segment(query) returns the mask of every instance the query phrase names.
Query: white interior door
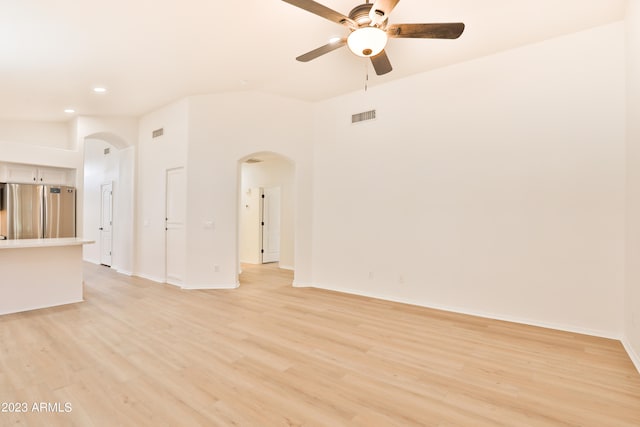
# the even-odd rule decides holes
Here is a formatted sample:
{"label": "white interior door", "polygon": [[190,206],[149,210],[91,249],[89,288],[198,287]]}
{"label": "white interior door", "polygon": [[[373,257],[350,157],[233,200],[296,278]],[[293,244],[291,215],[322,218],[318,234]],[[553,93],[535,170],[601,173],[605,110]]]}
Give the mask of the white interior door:
{"label": "white interior door", "polygon": [[261,213],[261,197],[262,193],[261,188],[254,188],[246,189],[242,196],[240,210],[239,250],[241,263],[259,264],[262,262],[261,249],[261,239],[262,228],[260,224],[262,220]]}
{"label": "white interior door", "polygon": [[166,214],[165,219],[166,241],[166,282],[171,284],[181,286],[184,282],[185,267],[186,235],[185,225],[186,203],[186,180],[184,168],[176,168],[166,170]]}
{"label": "white interior door", "polygon": [[278,262],[280,258],[280,227],[281,205],[281,190],[279,186],[272,188],[266,188],[262,189],[262,263]]}
{"label": "white interior door", "polygon": [[112,243],[113,211],[113,200],[112,183],[101,184],[101,198],[100,233],[100,263],[107,266],[112,266]]}

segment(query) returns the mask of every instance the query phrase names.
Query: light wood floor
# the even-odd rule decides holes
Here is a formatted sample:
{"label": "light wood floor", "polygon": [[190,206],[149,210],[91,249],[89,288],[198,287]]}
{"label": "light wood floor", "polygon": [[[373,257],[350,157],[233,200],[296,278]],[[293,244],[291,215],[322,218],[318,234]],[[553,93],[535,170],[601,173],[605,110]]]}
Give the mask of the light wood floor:
{"label": "light wood floor", "polygon": [[449,313],[327,291],[291,288],[292,275],[271,265],[265,267],[245,266],[240,289],[225,291],[187,291],[113,273],[105,267],[85,265],[85,303],[0,317],[0,402],[28,402],[30,412],[35,401],[71,405],[71,413],[0,413],[0,425],[53,426],[465,426],[640,426],[640,377],[619,342]]}

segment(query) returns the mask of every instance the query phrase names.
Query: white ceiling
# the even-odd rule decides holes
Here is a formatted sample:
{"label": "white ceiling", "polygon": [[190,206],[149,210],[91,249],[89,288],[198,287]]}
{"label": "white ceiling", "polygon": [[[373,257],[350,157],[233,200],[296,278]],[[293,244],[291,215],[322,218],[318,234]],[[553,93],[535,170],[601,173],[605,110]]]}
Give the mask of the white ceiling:
{"label": "white ceiling", "polygon": [[[356,57],[343,48],[308,63],[296,62],[295,57],[326,43],[331,36],[347,34],[345,28],[279,0],[55,0],[2,0],[0,11],[0,119],[17,119],[62,121],[70,119],[62,110],[71,107],[82,115],[138,116],[185,96],[203,93],[256,90],[307,100],[318,100],[361,89],[364,85],[368,60]],[[391,39],[386,49],[395,70],[383,77],[375,76],[370,67],[370,86],[435,68],[623,19],[627,0],[402,0],[390,16],[390,23],[435,22],[465,22],[466,30],[459,40],[427,40]],[[360,1],[324,0],[323,4],[346,15]],[[108,94],[96,95],[90,90],[98,84],[108,88]]]}

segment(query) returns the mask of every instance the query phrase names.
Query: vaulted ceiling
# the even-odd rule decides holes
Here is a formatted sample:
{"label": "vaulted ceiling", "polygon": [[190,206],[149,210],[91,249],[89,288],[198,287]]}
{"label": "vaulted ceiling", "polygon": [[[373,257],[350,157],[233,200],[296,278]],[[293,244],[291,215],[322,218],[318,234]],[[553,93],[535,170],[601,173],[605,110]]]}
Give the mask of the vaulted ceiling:
{"label": "vaulted ceiling", "polygon": [[[345,36],[345,28],[278,0],[223,1],[219,0],[8,0],[2,2],[0,13],[0,119],[65,121],[71,117],[62,110],[72,108],[82,115],[138,116],[185,96],[203,93],[256,90],[312,101],[319,100],[361,89],[368,71],[370,87],[398,78],[623,19],[627,1],[617,0],[401,0],[389,19],[393,23],[432,22],[465,22],[466,30],[458,40],[429,40],[391,39],[386,49],[395,69],[385,76],[375,76],[368,60],[356,57],[345,48],[330,53],[309,63],[296,62],[295,57],[326,43],[333,36]],[[360,1],[324,0],[323,4],[346,15]],[[95,94],[91,89],[96,86],[106,87],[107,94]]]}

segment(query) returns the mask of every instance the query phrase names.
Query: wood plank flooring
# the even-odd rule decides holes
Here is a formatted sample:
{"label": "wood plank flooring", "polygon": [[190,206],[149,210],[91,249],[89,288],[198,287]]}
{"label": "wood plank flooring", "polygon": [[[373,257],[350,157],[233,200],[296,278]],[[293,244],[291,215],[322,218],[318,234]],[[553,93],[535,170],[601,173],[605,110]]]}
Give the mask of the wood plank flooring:
{"label": "wood plank flooring", "polygon": [[321,290],[291,288],[292,274],[274,266],[245,266],[240,289],[217,291],[186,291],[138,278],[119,275],[104,267],[85,264],[85,303],[0,317],[0,403],[28,403],[27,413],[0,412],[0,426],[479,426],[640,426],[640,376],[617,341],[479,318]]}

